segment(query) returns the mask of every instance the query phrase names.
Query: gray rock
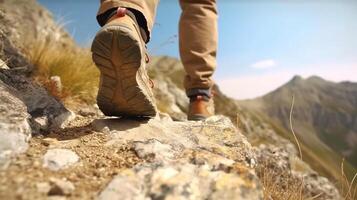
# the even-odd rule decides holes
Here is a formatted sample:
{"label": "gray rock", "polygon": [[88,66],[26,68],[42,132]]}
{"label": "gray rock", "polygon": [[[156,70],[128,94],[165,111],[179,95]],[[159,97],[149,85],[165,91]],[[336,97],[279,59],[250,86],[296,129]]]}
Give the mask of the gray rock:
{"label": "gray rock", "polygon": [[6,167],[9,163],[9,159],[14,155],[25,152],[28,147],[27,143],[31,136],[31,131],[30,126],[28,121],[29,115],[28,115],[26,107],[22,102],[17,96],[16,92],[11,88],[7,86],[1,81],[0,82],[0,141],[0,167]]}
{"label": "gray rock", "polygon": [[[341,200],[342,198],[339,193],[337,189],[327,178],[320,176],[315,172],[311,169],[302,161],[295,155],[290,153],[283,147],[277,147],[273,145],[260,145],[255,151],[257,156],[258,164],[256,171],[258,172],[258,176],[263,179],[266,175],[272,178],[271,182],[275,182],[278,188],[284,188],[284,184],[300,184],[303,180],[303,190],[302,190],[304,198],[308,199],[327,200]],[[299,163],[299,171],[294,170],[294,163]],[[301,170],[302,167],[305,167],[305,169]],[[302,163],[306,165],[302,165]]]}
{"label": "gray rock", "polygon": [[235,128],[228,118],[221,116],[215,116],[204,122],[184,122],[162,121],[158,119],[154,119],[147,121],[137,121],[125,119],[106,119],[94,120],[92,125],[95,130],[103,132],[104,130],[113,138],[108,141],[107,145],[116,145],[120,146],[124,143],[133,143],[137,144],[141,142],[148,149],[158,155],[158,158],[163,157],[159,152],[163,152],[154,148],[155,144],[149,142],[155,140],[157,141],[156,145],[163,149],[172,149],[174,153],[168,153],[168,155],[173,156],[179,155],[186,149],[199,149],[237,161],[250,165],[250,161],[255,158],[251,145],[247,141],[245,137]]}
{"label": "gray rock", "polygon": [[48,193],[49,196],[61,196],[70,195],[75,189],[75,187],[72,182],[68,181],[64,179],[51,178],[50,181],[52,185]]}
{"label": "gray rock", "polygon": [[56,171],[60,170],[65,169],[73,165],[79,161],[79,156],[74,152],[70,150],[64,149],[52,149],[47,151],[43,158],[43,166],[51,170]]}
{"label": "gray rock", "polygon": [[101,117],[105,115],[100,111],[100,110],[97,104],[94,104],[94,105],[83,107],[81,107],[75,112],[82,116],[87,117]]}
{"label": "gray rock", "polygon": [[[15,89],[16,89],[18,96],[23,102],[26,106],[28,111],[32,117],[32,118],[36,118],[40,117],[47,118],[48,122],[48,127],[53,128],[59,128],[63,127],[70,121],[74,118],[74,114],[65,108],[63,104],[53,97],[49,95],[45,89],[40,86],[33,83],[25,77],[16,73],[17,72],[10,70],[5,71],[0,71],[0,78],[5,84],[10,86]],[[41,126],[34,121],[32,121],[35,127]]]}
{"label": "gray rock", "polygon": [[305,181],[304,190],[305,196],[310,197],[319,197],[314,199],[329,200],[340,200],[344,199],[340,194],[335,185],[332,184],[327,178],[319,176],[317,173],[304,174],[299,173],[295,174],[299,177],[303,177],[304,183]]}
{"label": "gray rock", "polygon": [[241,174],[227,173],[223,171],[211,171],[207,165],[199,166],[191,164],[177,163],[171,165],[158,166],[156,165],[144,165],[138,166],[134,169],[128,170],[123,172],[113,179],[106,189],[101,192],[98,199],[100,200],[113,199],[135,199],[139,200],[143,199],[232,199],[263,199],[263,193],[259,181],[252,171],[247,171]]}
{"label": "gray rock", "polygon": [[154,92],[155,98],[159,101],[157,102],[159,110],[162,112],[168,113],[173,119],[177,120],[181,120],[182,121],[187,119],[186,115],[179,105],[183,104],[185,108],[186,107],[188,106],[188,99],[183,91],[178,89],[169,79],[165,79],[161,78],[159,79],[155,79],[155,83]]}
{"label": "gray rock", "polygon": [[145,197],[144,191],[143,181],[139,179],[134,176],[117,176],[112,180],[106,188],[102,191],[98,197],[98,200],[109,200],[113,199],[118,200],[143,200],[150,199]]}
{"label": "gray rock", "polygon": [[151,159],[155,160],[159,162],[173,159],[175,156],[175,152],[170,145],[164,144],[157,140],[151,139],[153,140],[149,140],[146,142],[134,142],[134,148],[137,154],[140,158],[147,159]]}
{"label": "gray rock", "polygon": [[203,122],[176,122],[165,119],[155,119],[140,122],[123,119],[111,119],[95,120],[92,125],[96,130],[108,130],[108,136],[113,137],[106,145],[114,146],[131,145],[138,156],[150,163],[136,166],[119,174],[99,195],[99,200],[110,199],[247,199],[263,199],[263,191],[259,180],[250,166],[250,162],[255,159],[252,148],[245,138],[232,124],[228,118],[221,116],[214,116]]}

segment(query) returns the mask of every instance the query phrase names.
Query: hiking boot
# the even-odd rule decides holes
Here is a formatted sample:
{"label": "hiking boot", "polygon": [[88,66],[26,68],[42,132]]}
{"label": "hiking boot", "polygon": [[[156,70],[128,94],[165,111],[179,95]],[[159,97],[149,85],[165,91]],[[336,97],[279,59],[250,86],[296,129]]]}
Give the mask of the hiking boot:
{"label": "hiking boot", "polygon": [[100,71],[100,81],[99,90],[97,98],[97,103],[101,111],[108,116],[146,117],[151,117],[156,116],[157,111],[153,94],[150,85],[151,82],[147,74],[146,67],[147,57],[145,44],[140,33],[140,29],[135,19],[129,16],[125,14],[114,16],[96,35],[91,48],[93,60]]}
{"label": "hiking boot", "polygon": [[202,121],[214,115],[214,105],[213,98],[197,95],[199,96],[190,97],[190,101],[188,115],[188,120],[193,121]]}

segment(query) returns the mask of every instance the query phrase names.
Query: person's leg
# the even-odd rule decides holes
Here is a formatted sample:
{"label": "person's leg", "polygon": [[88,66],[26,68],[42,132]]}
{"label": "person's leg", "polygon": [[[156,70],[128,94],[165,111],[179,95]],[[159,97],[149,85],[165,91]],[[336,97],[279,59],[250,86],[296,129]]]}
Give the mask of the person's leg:
{"label": "person's leg", "polygon": [[209,112],[207,108],[211,95],[211,89],[214,83],[213,84],[212,76],[216,67],[216,60],[218,37],[217,9],[216,0],[199,0],[195,1],[187,0],[180,0],[180,4],[182,9],[182,13],[180,21],[179,31],[180,39],[180,55],[187,74],[185,78],[185,86],[186,92],[191,101],[190,108],[189,118],[195,118],[193,115],[199,116],[197,118],[203,118],[208,116],[213,112]]}
{"label": "person's leg", "polygon": [[97,104],[104,114],[110,116],[129,116],[133,117],[148,116],[155,116],[157,112],[155,101],[151,88],[150,80],[147,74],[146,67],[147,58],[146,53],[147,52],[145,42],[148,42],[143,35],[150,36],[142,31],[143,27],[140,26],[139,21],[145,21],[146,28],[148,33],[151,29],[155,14],[157,0],[103,0],[97,17],[98,21],[102,27],[95,37],[91,47],[93,60],[101,72],[99,89],[97,99]]}
{"label": "person's leg", "polygon": [[150,38],[150,34],[154,24],[156,13],[157,6],[159,2],[159,0],[99,0],[101,1],[99,11],[98,9],[97,17],[98,21],[101,26],[103,26],[105,22],[101,21],[98,17],[99,16],[105,16],[105,14],[110,15],[109,11],[119,7],[129,8],[130,10],[134,10],[134,14],[136,15],[138,21],[141,26],[148,34],[148,38]]}
{"label": "person's leg", "polygon": [[216,67],[216,59],[218,35],[217,16],[217,11],[216,0],[199,0],[195,1],[187,0],[180,0],[182,11],[179,33],[180,37],[180,53],[183,64],[187,73],[185,81],[185,85],[188,95],[194,90],[201,89],[209,89],[213,86],[212,76]]}

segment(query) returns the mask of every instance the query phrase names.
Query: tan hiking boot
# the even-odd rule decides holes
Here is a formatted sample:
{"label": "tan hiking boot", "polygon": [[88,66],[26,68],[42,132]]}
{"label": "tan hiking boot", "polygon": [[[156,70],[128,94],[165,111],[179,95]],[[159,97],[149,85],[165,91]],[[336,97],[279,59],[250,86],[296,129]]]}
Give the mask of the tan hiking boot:
{"label": "tan hiking boot", "polygon": [[94,62],[101,72],[99,90],[97,98],[97,103],[102,112],[108,116],[148,117],[152,117],[156,115],[157,111],[153,94],[150,85],[150,80],[147,74],[146,67],[147,60],[145,43],[140,34],[139,27],[134,19],[125,14],[122,16],[115,16],[98,32],[94,40],[91,48]]}
{"label": "tan hiking boot", "polygon": [[197,96],[195,97],[191,97],[190,100],[188,115],[188,120],[193,121],[202,121],[214,115],[214,103],[213,98],[211,98],[203,96]]}

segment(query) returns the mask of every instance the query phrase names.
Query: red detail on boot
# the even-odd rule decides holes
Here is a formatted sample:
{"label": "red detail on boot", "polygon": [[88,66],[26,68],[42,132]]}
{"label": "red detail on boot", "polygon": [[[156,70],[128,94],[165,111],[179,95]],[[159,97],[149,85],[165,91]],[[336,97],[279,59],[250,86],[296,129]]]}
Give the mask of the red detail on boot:
{"label": "red detail on boot", "polygon": [[196,97],[196,101],[203,101],[204,99],[204,97],[200,95],[199,95],[197,96]]}
{"label": "red detail on boot", "polygon": [[122,7],[118,7],[116,16],[120,18],[125,16],[126,15],[127,9]]}

